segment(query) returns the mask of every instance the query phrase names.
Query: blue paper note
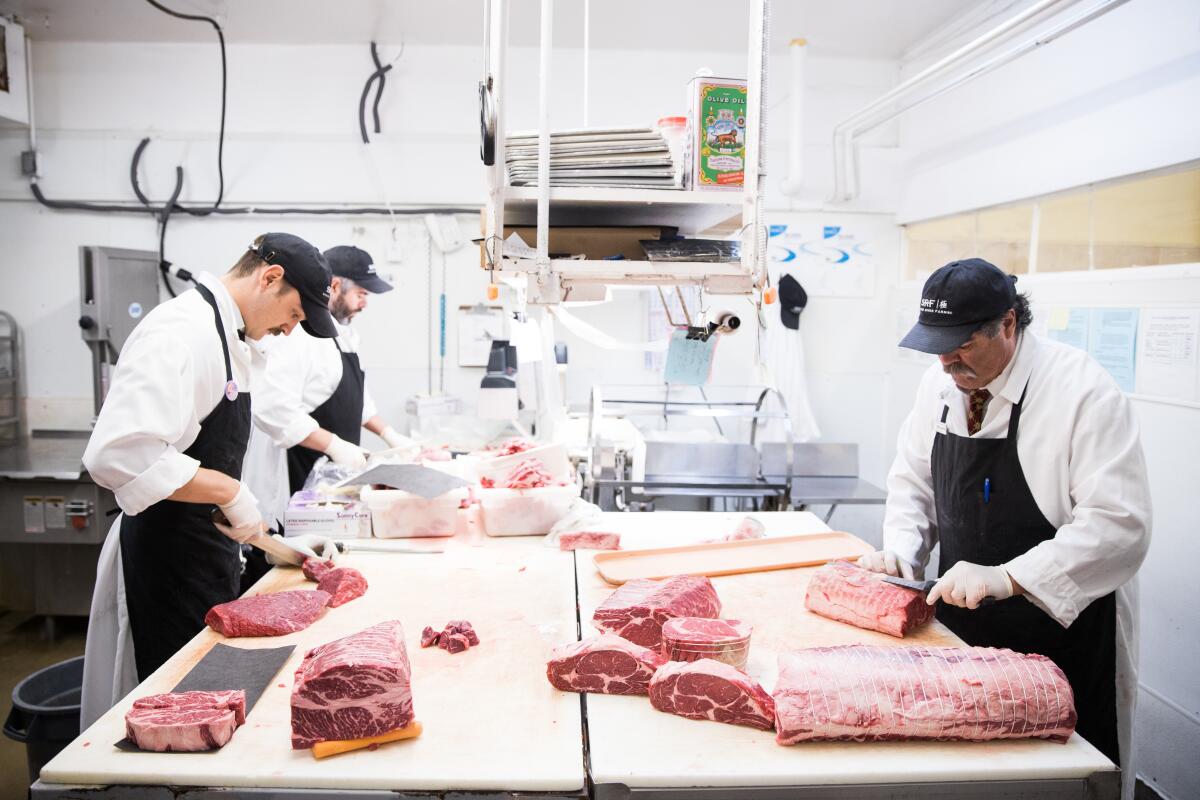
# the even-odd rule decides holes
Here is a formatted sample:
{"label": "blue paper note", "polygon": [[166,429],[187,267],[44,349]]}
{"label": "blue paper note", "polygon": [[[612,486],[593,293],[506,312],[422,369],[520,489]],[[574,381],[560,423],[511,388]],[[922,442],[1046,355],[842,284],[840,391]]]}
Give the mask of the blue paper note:
{"label": "blue paper note", "polygon": [[1089,354],[1109,372],[1123,391],[1133,393],[1135,384],[1136,338],[1138,326],[1139,310],[1135,308],[1111,308],[1107,309],[1093,309],[1087,347]]}
{"label": "blue paper note", "polygon": [[664,376],[664,381],[668,383],[692,385],[702,385],[708,383],[717,337],[712,335],[708,340],[688,339],[686,330],[674,330],[668,348]]}
{"label": "blue paper note", "polygon": [[1089,332],[1091,316],[1091,309],[1074,308],[1064,315],[1060,312],[1052,315],[1051,324],[1048,332],[1049,338],[1086,351],[1089,345]]}

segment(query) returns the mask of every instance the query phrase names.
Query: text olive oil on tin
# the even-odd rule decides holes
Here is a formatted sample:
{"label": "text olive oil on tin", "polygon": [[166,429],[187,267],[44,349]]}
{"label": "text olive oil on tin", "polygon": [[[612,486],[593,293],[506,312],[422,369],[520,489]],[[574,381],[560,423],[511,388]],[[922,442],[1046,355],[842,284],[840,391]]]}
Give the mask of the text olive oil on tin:
{"label": "text olive oil on tin", "polygon": [[741,189],[743,185],[746,142],[746,113],[747,85],[745,80],[716,78],[695,78],[690,85],[691,108],[690,167],[691,189]]}

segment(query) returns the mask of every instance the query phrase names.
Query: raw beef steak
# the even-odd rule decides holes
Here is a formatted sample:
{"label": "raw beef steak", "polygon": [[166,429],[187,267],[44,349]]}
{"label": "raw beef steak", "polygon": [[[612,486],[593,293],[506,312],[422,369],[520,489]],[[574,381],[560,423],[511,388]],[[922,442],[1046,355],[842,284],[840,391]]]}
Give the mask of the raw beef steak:
{"label": "raw beef steak", "polygon": [[647,695],[650,681],[657,669],[667,661],[657,652],[633,643],[613,633],[603,633],[596,637],[563,645],[555,648],[547,665],[547,678],[554,687],[563,691],[600,693],[623,695]]}
{"label": "raw beef steak", "polygon": [[329,593],[331,597],[329,607],[337,607],[361,596],[365,593],[368,587],[364,576],[357,570],[346,567],[339,567],[325,571],[318,583],[318,589]]}
{"label": "raw beef steak", "polygon": [[576,531],[563,533],[559,537],[559,550],[568,551],[582,549],[609,550],[620,550],[620,534],[614,533]]}
{"label": "raw beef steak", "polygon": [[931,620],[936,612],[920,592],[883,581],[881,575],[845,561],[833,561],[814,572],[809,583],[805,599],[805,607],[820,615],[866,629],[902,637],[910,630]]}
{"label": "raw beef steak", "polygon": [[245,722],[246,700],[244,690],[214,692],[200,691],[160,694],[137,699],[125,717],[127,737],[141,749],[160,752],[192,752],[218,749],[228,742],[237,728]]}
{"label": "raw beef steak", "polygon": [[324,560],[310,557],[305,559],[302,565],[302,572],[307,579],[318,583],[324,575],[335,567],[332,560]]}
{"label": "raw beef steak", "polygon": [[702,659],[694,662],[669,662],[655,673],[649,687],[650,701],[655,709],[693,719],[709,720],[770,730],[775,726],[775,704],[762,687],[745,673],[727,664],[711,659]]}
{"label": "raw beef steak", "polygon": [[305,629],[319,617],[330,599],[329,593],[318,590],[295,590],[283,592],[244,597],[212,607],[205,617],[205,623],[222,635],[232,638],[242,637],[279,636]]}
{"label": "raw beef steak", "polygon": [[982,740],[1037,737],[1065,743],[1073,731],[1076,721],[1072,690],[1062,671],[1047,657],[991,648],[910,647],[854,645],[805,649],[779,654],[779,677],[774,695],[777,711],[777,742],[784,745],[813,740],[843,740],[866,741],[907,739]]}
{"label": "raw beef steak", "polygon": [[662,656],[671,661],[696,661],[702,658],[710,658],[743,670],[747,659],[752,626],[739,620],[728,620],[692,617],[677,617],[667,621],[662,627]]}
{"label": "raw beef steak", "polygon": [[711,581],[706,577],[677,576],[664,580],[636,579],[626,582],[604,601],[593,614],[593,626],[602,631],[610,631],[645,647],[657,649],[661,646],[661,626],[669,619],[683,616],[715,618],[719,616],[721,605]]}
{"label": "raw beef steak", "polygon": [[294,749],[308,748],[320,741],[356,739],[384,734],[408,725],[414,718],[410,678],[411,673],[401,622],[392,620],[377,624],[360,632],[309,650],[295,674],[295,682],[291,698],[292,745]]}

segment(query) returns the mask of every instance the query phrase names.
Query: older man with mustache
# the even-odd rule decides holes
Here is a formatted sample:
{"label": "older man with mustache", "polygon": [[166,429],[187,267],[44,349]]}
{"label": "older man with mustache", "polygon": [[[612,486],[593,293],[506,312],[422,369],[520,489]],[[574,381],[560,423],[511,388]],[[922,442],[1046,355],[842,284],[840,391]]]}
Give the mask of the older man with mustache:
{"label": "older man with mustache", "polygon": [[[1109,374],[1085,352],[1032,334],[1029,299],[1015,290],[1016,279],[980,258],[949,263],[931,274],[922,291],[918,322],[899,345],[938,356],[921,382],[914,407],[900,431],[895,460],[889,475],[882,549],[859,560],[867,568],[908,578],[924,573],[935,545],[940,545],[939,578],[927,600],[938,605],[937,617],[970,645],[998,647],[1046,655],[1063,669],[1074,691],[1079,734],[1124,768],[1127,782],[1133,777],[1129,759],[1136,677],[1136,574],[1150,543],[1151,510],[1147,474],[1133,407]],[[980,605],[989,596],[998,602]]]}

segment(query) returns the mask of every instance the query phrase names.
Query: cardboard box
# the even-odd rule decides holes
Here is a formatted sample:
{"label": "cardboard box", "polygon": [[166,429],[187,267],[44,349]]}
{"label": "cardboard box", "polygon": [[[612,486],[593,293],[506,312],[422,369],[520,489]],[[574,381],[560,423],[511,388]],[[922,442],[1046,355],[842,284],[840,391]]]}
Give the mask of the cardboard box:
{"label": "cardboard box", "polygon": [[[619,254],[629,260],[644,261],[647,257],[638,241],[645,239],[673,238],[679,229],[668,226],[635,226],[594,227],[552,226],[550,230],[549,249],[552,256],[568,256],[583,254],[590,260],[602,260]],[[529,247],[536,247],[537,226],[512,226],[505,228],[504,235],[506,239],[515,231]],[[481,266],[486,266],[486,260],[481,247]]]}
{"label": "cardboard box", "polygon": [[306,534],[316,534],[337,539],[370,538],[372,534],[370,510],[360,500],[329,500],[316,497],[314,492],[301,490],[293,496],[285,513],[284,524],[285,536],[296,536]]}
{"label": "cardboard box", "polygon": [[739,190],[743,189],[746,151],[746,120],[747,84],[746,80],[705,77],[696,77],[689,84],[689,128],[686,181],[685,188],[700,190]]}

